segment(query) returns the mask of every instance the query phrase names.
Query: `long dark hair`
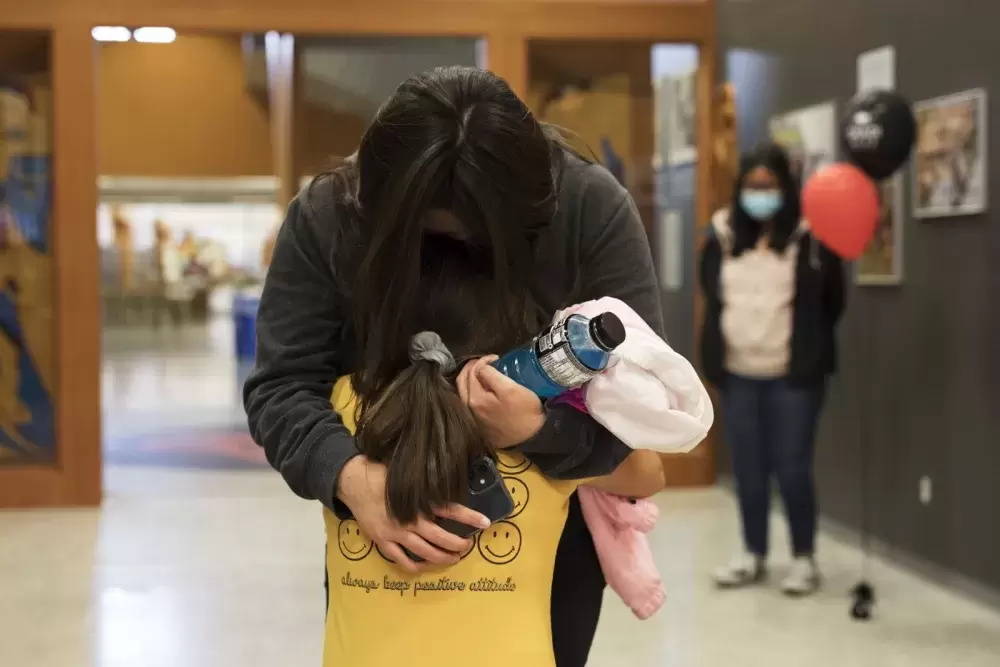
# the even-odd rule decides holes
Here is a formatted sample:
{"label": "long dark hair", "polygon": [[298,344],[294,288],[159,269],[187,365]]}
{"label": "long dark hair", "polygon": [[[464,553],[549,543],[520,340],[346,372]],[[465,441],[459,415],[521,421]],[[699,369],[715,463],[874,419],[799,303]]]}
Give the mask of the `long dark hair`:
{"label": "long dark hair", "polygon": [[[390,509],[401,520],[413,519],[413,511],[428,511],[432,504],[453,496],[468,451],[482,448],[471,435],[469,417],[445,382],[424,364],[411,365],[407,352],[411,337],[426,327],[446,334],[426,318],[428,303],[457,288],[430,269],[451,252],[450,280],[463,280],[473,273],[469,263],[475,263],[478,280],[475,297],[494,330],[493,345],[479,348],[478,353],[501,352],[531,335],[542,321],[532,292],[536,239],[557,213],[559,180],[567,150],[557,133],[542,126],[504,80],[485,70],[446,66],[410,78],[383,104],[363,137],[358,152],[330,175],[337,201],[334,270],[350,314],[356,348],[354,387],[360,401],[359,446],[370,457],[391,462],[387,485]],[[460,228],[450,231],[458,245],[442,247],[441,229],[428,230],[428,215],[444,214]]]}
{"label": "long dark hair", "polygon": [[789,157],[782,147],[775,144],[764,144],[741,158],[739,175],[734,185],[730,217],[734,240],[732,250],[733,256],[737,256],[756,245],[762,230],[760,222],[752,218],[743,210],[740,199],[744,181],[750,172],[760,166],[765,167],[775,175],[783,196],[783,206],[774,216],[770,233],[769,247],[778,252],[784,252],[792,235],[799,226],[801,218],[800,185],[792,173]]}
{"label": "long dark hair", "polygon": [[505,310],[492,299],[495,292],[488,254],[464,242],[444,235],[426,234],[422,242],[421,279],[417,294],[415,330],[436,332],[456,359],[456,367],[449,368],[431,360],[408,360],[407,366],[359,408],[356,443],[361,454],[387,466],[386,499],[390,515],[406,523],[445,504],[462,501],[467,488],[469,460],[494,453],[470,411],[458,395],[454,381],[462,362],[494,350],[503,350],[519,343],[527,333],[527,317],[511,329],[502,325]]}

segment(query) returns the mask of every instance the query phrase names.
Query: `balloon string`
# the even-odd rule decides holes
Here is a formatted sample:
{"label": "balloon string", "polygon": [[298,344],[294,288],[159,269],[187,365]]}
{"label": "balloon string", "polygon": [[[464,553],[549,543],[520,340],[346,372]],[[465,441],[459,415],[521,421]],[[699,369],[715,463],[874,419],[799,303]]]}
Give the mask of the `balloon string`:
{"label": "balloon string", "polygon": [[[861,538],[862,560],[862,577],[867,580],[871,540],[871,468],[872,464],[871,409],[871,399],[877,389],[873,383],[862,378],[862,386],[868,390],[858,392],[859,403],[859,437],[862,495]],[[865,295],[867,304],[865,310],[865,334],[862,338],[862,374],[870,372],[875,362],[873,351],[873,340],[875,335],[874,318],[876,309],[870,295]]]}

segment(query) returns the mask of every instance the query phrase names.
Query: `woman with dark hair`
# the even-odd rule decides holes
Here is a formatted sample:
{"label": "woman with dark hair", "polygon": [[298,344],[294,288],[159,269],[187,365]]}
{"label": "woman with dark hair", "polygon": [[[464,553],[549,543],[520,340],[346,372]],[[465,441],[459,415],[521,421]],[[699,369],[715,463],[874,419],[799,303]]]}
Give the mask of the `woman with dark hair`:
{"label": "woman with dark hair", "polygon": [[760,581],[765,578],[772,475],[776,478],[788,518],[794,561],[781,589],[790,596],[813,593],[820,581],[814,557],[817,512],[812,467],[817,423],[824,397],[826,378],[836,370],[835,327],[845,306],[842,261],[814,239],[801,215],[799,186],[792,175],[787,155],[777,146],[767,145],[743,158],[730,209],[716,212],[702,253],[700,275],[707,303],[701,343],[702,363],[707,378],[718,387],[722,401],[725,436],[730,448],[742,522],[745,551],[714,575],[718,586],[735,587]]}
{"label": "woman with dark hair", "polygon": [[[406,80],[377,113],[355,156],[314,182],[291,203],[277,239],[258,314],[256,366],[243,391],[251,432],[295,493],[352,515],[380,552],[410,573],[419,569],[402,547],[431,565],[455,564],[472,544],[443,530],[423,511],[412,521],[400,521],[387,511],[387,466],[363,453],[329,401],[335,379],[351,374],[362,405],[383,392],[409,362],[407,350],[420,314],[423,264],[434,257],[427,240],[447,236],[474,251],[489,272],[497,325],[527,336],[568,304],[610,295],[627,303],[658,332],[662,332],[659,298],[647,239],[631,198],[607,171],[572,154],[553,131],[543,127],[503,80],[484,70],[455,67],[435,70]],[[536,396],[480,363],[458,388],[492,448],[514,447],[551,478],[578,479],[611,473],[631,450],[591,418],[568,405],[542,406]],[[591,538],[574,495],[557,552],[551,592],[552,634],[559,667],[585,664],[599,614],[604,584]],[[482,527],[489,522],[464,507],[434,507],[435,515]]]}

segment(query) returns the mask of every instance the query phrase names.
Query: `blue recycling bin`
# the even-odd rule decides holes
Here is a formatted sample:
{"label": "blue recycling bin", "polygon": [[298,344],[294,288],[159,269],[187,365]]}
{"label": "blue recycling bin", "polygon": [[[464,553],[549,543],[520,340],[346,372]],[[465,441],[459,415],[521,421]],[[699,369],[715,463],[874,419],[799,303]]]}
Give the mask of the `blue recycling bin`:
{"label": "blue recycling bin", "polygon": [[255,329],[256,318],[260,300],[260,290],[248,290],[238,291],[234,296],[232,312],[234,322],[237,392],[241,397],[243,385],[253,368],[255,357],[256,334]]}
{"label": "blue recycling bin", "polygon": [[233,310],[236,358],[239,365],[252,365],[254,360],[256,343],[255,326],[256,318],[260,300],[259,290],[244,290],[236,293],[234,297]]}

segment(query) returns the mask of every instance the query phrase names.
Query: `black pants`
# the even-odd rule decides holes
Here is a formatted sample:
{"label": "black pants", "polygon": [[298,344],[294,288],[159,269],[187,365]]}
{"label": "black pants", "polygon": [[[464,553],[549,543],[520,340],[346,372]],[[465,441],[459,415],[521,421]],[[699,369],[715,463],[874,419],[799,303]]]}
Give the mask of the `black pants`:
{"label": "black pants", "polygon": [[606,582],[598,560],[592,537],[584,521],[578,497],[575,493],[571,499],[569,514],[557,551],[553,579],[551,601],[551,626],[557,667],[585,667],[598,625]]}
{"label": "black pants", "polygon": [[[554,653],[557,667],[585,667],[598,624],[606,582],[603,575],[591,535],[584,521],[578,497],[575,493],[571,498],[568,518],[558,546],[553,577],[551,600],[551,623]],[[329,609],[329,577],[324,558],[324,586],[326,593],[326,604],[325,609]]]}
{"label": "black pants", "polygon": [[789,383],[786,379],[760,380],[729,376],[721,388],[726,440],[731,451],[746,549],[761,558],[767,555],[772,477],[776,478],[789,523],[793,555],[810,557],[814,551],[817,509],[813,473],[813,457],[816,427],[824,395],[824,386],[804,387]]}

